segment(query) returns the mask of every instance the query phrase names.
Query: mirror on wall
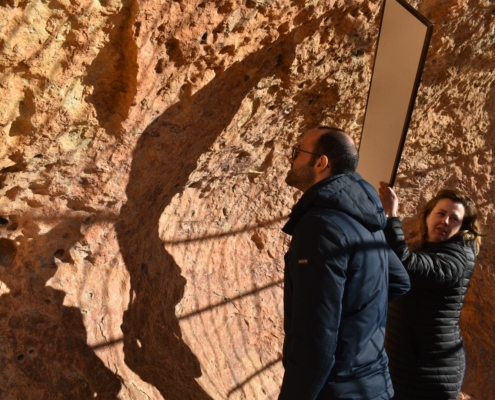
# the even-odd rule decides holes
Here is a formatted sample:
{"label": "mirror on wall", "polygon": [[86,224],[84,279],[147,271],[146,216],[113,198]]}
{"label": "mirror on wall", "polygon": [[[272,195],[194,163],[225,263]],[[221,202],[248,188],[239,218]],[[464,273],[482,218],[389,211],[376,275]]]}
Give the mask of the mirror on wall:
{"label": "mirror on wall", "polygon": [[414,105],[434,25],[403,0],[385,0],[378,42],[359,149],[359,166],[357,171],[377,189],[380,181],[386,181],[392,186],[394,182]]}

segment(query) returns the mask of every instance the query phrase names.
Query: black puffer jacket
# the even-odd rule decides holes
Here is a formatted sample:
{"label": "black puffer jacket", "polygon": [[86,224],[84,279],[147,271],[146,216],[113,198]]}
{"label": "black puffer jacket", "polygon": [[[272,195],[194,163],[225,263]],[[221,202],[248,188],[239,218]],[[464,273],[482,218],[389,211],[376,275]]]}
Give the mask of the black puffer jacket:
{"label": "black puffer jacket", "polygon": [[390,359],[389,366],[397,400],[408,399],[458,399],[465,370],[465,359],[459,321],[464,300],[475,265],[475,249],[473,245],[464,243],[461,237],[456,236],[442,243],[428,243],[421,251],[410,252],[405,242],[401,220],[397,218],[390,218],[385,231],[387,241],[405,266],[411,279],[411,291],[390,305],[386,337],[386,349]]}
{"label": "black puffer jacket", "polygon": [[284,306],[284,322],[285,338],[283,352],[283,363],[286,368],[279,400],[390,399],[393,392],[387,365],[388,360],[384,348],[384,340],[388,300],[400,296],[410,288],[409,279],[403,266],[387,244],[382,230],[387,220],[376,191],[356,173],[346,175],[337,175],[319,182],[307,190],[293,209],[289,220],[283,230],[293,236],[285,261]]}

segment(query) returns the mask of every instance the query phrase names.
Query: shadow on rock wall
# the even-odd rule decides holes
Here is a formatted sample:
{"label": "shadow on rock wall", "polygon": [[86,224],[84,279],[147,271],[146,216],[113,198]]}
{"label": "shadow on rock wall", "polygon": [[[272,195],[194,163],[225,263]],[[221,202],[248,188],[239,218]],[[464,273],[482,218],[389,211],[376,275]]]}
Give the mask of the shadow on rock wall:
{"label": "shadow on rock wall", "polygon": [[109,35],[109,39],[88,68],[87,73],[83,81],[84,85],[93,87],[93,93],[87,96],[86,100],[93,105],[100,126],[104,128],[108,134],[119,134],[122,127],[122,122],[127,118],[129,109],[135,95],[137,78],[137,47],[133,37],[133,24],[138,9],[137,0],[122,0],[122,12],[109,18],[113,26]]}
{"label": "shadow on rock wall", "polygon": [[308,22],[230,67],[193,95],[187,85],[183,89],[183,95],[179,102],[170,107],[145,130],[139,140],[134,152],[129,182],[126,191],[128,201],[122,209],[119,221],[116,226],[121,253],[130,275],[131,285],[130,303],[123,322],[125,360],[128,366],[144,380],[154,385],[167,400],[206,399],[211,398],[194,379],[201,376],[201,368],[198,360],[181,338],[181,331],[175,312],[175,306],[183,297],[186,281],[172,256],[165,250],[163,242],[158,235],[160,217],[171,200],[186,184],[189,176],[195,169],[199,158],[229,125],[247,95],[262,78],[272,76],[287,80],[289,68],[294,61],[296,45],[316,31],[325,15]]}
{"label": "shadow on rock wall", "polygon": [[[22,262],[16,262],[17,255],[17,243],[8,239],[1,239],[0,248],[0,280],[9,287],[10,293],[0,296],[0,398],[37,399],[88,399],[93,398],[116,399],[121,387],[121,383],[118,377],[104,365],[87,344],[87,336],[80,309],[63,306],[65,292],[46,286],[47,281],[54,276],[57,270],[56,257],[67,269],[74,263],[68,250],[84,237],[80,232],[81,221],[74,219],[67,219],[43,235],[39,235],[31,240],[23,236],[19,238],[23,257]],[[17,222],[9,220],[4,229],[24,229],[20,224],[17,228]]]}

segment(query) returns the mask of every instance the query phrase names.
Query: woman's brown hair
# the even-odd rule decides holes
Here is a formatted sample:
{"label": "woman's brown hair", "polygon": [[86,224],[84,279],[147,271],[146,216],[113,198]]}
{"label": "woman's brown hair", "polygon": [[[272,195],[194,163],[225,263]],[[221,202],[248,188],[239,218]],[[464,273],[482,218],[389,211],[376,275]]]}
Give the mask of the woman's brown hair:
{"label": "woman's brown hair", "polygon": [[464,242],[472,242],[476,248],[476,253],[478,253],[480,247],[482,234],[476,207],[470,198],[461,192],[455,189],[442,189],[423,207],[419,215],[420,223],[420,237],[418,247],[421,248],[426,244],[428,232],[426,221],[427,218],[437,204],[439,200],[445,199],[449,199],[455,203],[459,203],[463,205],[465,212],[461,227],[458,235],[464,239]]}

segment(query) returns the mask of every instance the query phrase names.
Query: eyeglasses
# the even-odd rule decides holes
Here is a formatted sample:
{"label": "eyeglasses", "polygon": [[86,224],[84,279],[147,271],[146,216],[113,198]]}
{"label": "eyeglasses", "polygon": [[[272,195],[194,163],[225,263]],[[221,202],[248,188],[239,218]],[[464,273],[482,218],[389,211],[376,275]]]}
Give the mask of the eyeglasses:
{"label": "eyeglasses", "polygon": [[321,154],[318,154],[303,150],[295,146],[292,149],[291,159],[294,161],[298,156],[299,152],[303,152],[306,153],[320,157],[321,157]]}

